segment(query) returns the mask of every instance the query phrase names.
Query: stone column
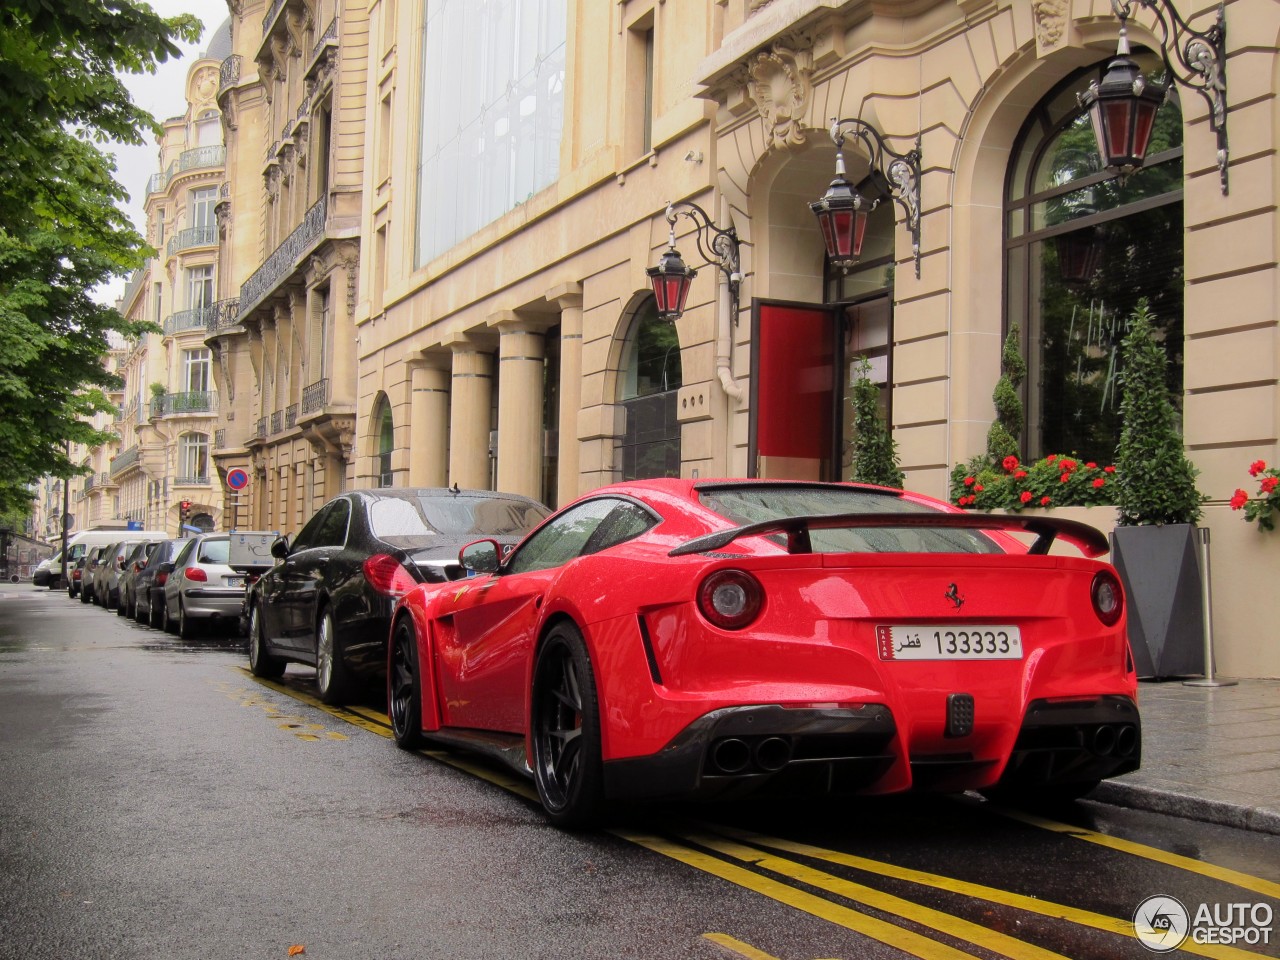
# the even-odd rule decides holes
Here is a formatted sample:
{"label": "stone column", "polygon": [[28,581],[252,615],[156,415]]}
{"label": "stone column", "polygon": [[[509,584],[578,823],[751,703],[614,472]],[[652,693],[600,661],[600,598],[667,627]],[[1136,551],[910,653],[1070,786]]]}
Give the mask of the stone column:
{"label": "stone column", "polygon": [[542,500],[542,486],[544,434],[543,423],[543,403],[545,368],[545,337],[509,315],[500,321],[497,489]]}
{"label": "stone column", "polygon": [[490,417],[493,383],[492,357],[470,341],[450,343],[452,352],[449,464],[449,482],[462,488],[490,489],[490,472],[488,450]]}
{"label": "stone column", "polygon": [[558,466],[556,504],[562,507],[578,496],[581,492],[580,461],[580,442],[578,436],[578,423],[581,404],[582,370],[583,300],[581,284],[573,283],[554,288],[546,297],[560,306],[560,336],[561,340],[558,439]]}
{"label": "stone column", "polygon": [[450,372],[427,362],[415,361],[410,364],[411,389],[410,406],[409,483],[413,486],[443,487],[448,485],[449,400]]}

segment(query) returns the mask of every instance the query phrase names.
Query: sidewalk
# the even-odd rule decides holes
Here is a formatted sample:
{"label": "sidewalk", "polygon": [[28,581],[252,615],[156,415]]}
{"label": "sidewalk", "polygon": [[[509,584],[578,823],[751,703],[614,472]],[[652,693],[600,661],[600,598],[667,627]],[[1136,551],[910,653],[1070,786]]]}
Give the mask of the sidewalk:
{"label": "sidewalk", "polygon": [[1280,680],[1240,680],[1237,685],[1211,688],[1186,686],[1178,681],[1140,683],[1139,696],[1143,737],[1142,769],[1102,784],[1090,795],[1091,799],[1251,830],[1280,834]]}

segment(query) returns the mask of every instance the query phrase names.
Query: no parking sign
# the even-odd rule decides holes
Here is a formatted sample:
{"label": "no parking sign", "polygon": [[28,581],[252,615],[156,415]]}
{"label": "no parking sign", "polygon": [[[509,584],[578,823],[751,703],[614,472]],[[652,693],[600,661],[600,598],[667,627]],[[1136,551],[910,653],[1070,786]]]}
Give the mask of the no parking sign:
{"label": "no parking sign", "polygon": [[235,468],[227,472],[226,479],[226,483],[229,488],[235,491],[239,491],[246,487],[249,481],[249,476],[245,470],[239,468]]}

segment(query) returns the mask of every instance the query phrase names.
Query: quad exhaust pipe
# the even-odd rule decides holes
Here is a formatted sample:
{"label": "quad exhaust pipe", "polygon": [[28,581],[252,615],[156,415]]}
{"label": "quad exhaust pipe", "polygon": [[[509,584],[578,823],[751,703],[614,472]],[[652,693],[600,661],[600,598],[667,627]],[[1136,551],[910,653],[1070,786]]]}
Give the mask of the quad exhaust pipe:
{"label": "quad exhaust pipe", "polygon": [[1087,744],[1090,751],[1096,755],[1104,757],[1114,756],[1124,759],[1132,757],[1138,748],[1138,735],[1136,727],[1131,724],[1102,724],[1087,733]]}

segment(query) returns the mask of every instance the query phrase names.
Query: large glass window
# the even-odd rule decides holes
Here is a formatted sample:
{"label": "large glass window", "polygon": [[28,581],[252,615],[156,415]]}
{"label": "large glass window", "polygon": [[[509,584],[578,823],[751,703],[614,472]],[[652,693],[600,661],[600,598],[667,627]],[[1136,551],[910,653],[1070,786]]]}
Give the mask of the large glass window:
{"label": "large glass window", "polygon": [[[1006,188],[1007,320],[1020,328],[1029,368],[1024,386],[1027,432],[1022,451],[1027,458],[1061,452],[1100,462],[1112,462],[1120,430],[1119,347],[1137,300],[1146,297],[1156,318],[1157,334],[1169,354],[1168,383],[1174,401],[1180,404],[1183,378],[1183,315],[1182,118],[1174,102],[1166,103],[1159,111],[1145,168],[1121,180],[1101,170],[1088,118],[1082,114],[1075,95],[1099,74],[1100,67],[1079,72],[1050,93],[1032,112],[1015,143]],[[1145,52],[1135,57],[1150,74],[1162,67],[1157,57]]]}
{"label": "large glass window", "polygon": [[179,439],[180,474],[178,482],[187,484],[208,482],[209,473],[209,437],[202,433],[189,433],[182,435]]}
{"label": "large glass window", "polygon": [[426,0],[423,27],[423,109],[418,178],[417,264],[429,261],[551,184],[558,177],[566,61],[566,0]]}
{"label": "large glass window", "polygon": [[622,480],[679,476],[681,455],[677,402],[678,391],[682,384],[681,353],[677,330],[674,324],[659,320],[653,299],[649,298],[636,314],[626,346],[619,384],[619,400],[625,412],[626,426],[620,445]]}
{"label": "large glass window", "polygon": [[211,391],[211,353],[209,348],[202,348],[183,350],[183,379],[184,391],[190,393],[199,393]]}
{"label": "large glass window", "polygon": [[214,209],[217,199],[218,187],[203,187],[190,190],[190,226],[197,228],[212,228],[216,226],[216,220]]}
{"label": "large glass window", "polygon": [[394,428],[392,411],[390,405],[385,400],[381,403],[378,421],[378,452],[377,457],[378,487],[391,487],[394,479],[391,466],[392,452],[394,448]]}
{"label": "large glass window", "polygon": [[214,301],[214,267],[209,265],[187,268],[187,303],[188,309],[197,309],[212,305]]}

